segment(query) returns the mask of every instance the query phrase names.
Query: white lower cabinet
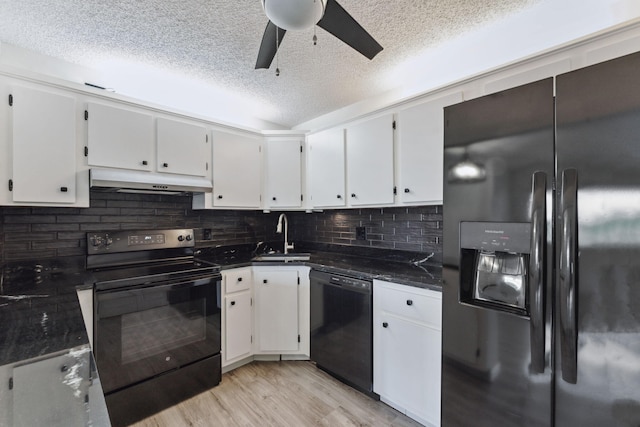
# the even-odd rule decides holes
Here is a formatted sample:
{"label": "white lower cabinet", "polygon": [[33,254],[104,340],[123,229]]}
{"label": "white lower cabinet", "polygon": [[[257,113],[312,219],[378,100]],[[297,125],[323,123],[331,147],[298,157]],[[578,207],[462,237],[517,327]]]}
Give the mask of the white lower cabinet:
{"label": "white lower cabinet", "polygon": [[309,266],[286,266],[258,266],[237,268],[223,271],[222,325],[222,366],[229,370],[249,361],[255,356],[265,356],[270,360],[274,357],[285,359],[308,359],[309,351]]}
{"label": "white lower cabinet", "polygon": [[11,374],[10,398],[5,400],[12,403],[13,409],[8,411],[4,410],[0,418],[0,425],[21,426],[82,426],[91,425],[98,420],[98,413],[91,413],[91,408],[88,404],[91,395],[93,399],[91,373],[91,350],[87,344],[33,359],[25,363],[14,365]]}
{"label": "white lower cabinet", "polygon": [[380,395],[382,401],[420,422],[428,426],[440,426],[441,346],[441,293],[429,290],[382,281],[374,280],[374,391]]}
{"label": "white lower cabinet", "polygon": [[250,356],[252,352],[252,300],[251,291],[245,291],[225,296],[226,320],[225,360],[229,362]]}
{"label": "white lower cabinet", "polygon": [[274,268],[255,268],[255,277],[256,313],[255,311],[257,338],[257,352],[268,353],[298,352],[299,347],[300,334],[299,325],[298,298],[298,290],[300,279],[297,269],[284,269],[282,267]]}
{"label": "white lower cabinet", "polygon": [[224,293],[222,309],[222,365],[225,366],[251,356],[253,352],[253,318],[252,271],[251,267],[222,271]]}

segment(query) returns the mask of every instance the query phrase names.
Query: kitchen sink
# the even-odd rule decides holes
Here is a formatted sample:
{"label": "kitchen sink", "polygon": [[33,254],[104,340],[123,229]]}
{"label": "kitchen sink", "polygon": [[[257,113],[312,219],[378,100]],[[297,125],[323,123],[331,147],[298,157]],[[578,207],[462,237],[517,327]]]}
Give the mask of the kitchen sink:
{"label": "kitchen sink", "polygon": [[290,253],[286,254],[282,253],[272,253],[270,254],[262,254],[252,258],[252,261],[265,262],[280,262],[303,261],[307,261],[311,258],[309,253]]}

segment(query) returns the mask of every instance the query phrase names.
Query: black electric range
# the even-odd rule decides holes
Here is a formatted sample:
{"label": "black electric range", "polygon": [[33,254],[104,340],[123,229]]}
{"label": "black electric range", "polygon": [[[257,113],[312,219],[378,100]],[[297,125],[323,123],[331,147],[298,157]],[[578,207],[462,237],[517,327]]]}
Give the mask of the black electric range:
{"label": "black electric range", "polygon": [[95,280],[94,313],[94,352],[113,426],[127,425],[217,385],[221,378],[221,343],[220,318],[221,276],[219,266],[196,259],[194,255],[194,235],[191,229],[149,230],[91,233],[87,235],[87,269],[91,271]]}

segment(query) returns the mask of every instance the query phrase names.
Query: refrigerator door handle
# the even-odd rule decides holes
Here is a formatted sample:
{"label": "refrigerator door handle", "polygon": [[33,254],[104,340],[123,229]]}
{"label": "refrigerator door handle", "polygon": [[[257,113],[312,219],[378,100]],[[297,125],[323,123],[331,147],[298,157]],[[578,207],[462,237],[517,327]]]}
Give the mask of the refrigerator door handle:
{"label": "refrigerator door handle", "polygon": [[530,369],[532,373],[543,373],[545,369],[545,309],[544,305],[545,299],[545,253],[546,231],[546,173],[540,171],[533,173],[532,180],[531,229],[529,267],[528,271],[529,291],[530,333],[531,360]]}
{"label": "refrigerator door handle", "polygon": [[561,234],[559,268],[560,318],[561,359],[562,377],[565,382],[572,384],[577,384],[577,303],[576,299],[577,291],[577,261],[576,257],[577,241],[577,169],[567,169],[562,172],[562,190],[560,202],[561,222]]}

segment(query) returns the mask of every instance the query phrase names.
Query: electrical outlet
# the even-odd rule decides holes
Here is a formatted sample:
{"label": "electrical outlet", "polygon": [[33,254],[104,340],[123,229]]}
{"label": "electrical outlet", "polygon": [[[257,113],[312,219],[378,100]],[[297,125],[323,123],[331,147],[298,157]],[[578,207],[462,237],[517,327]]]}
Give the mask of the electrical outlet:
{"label": "electrical outlet", "polygon": [[204,228],[203,231],[203,240],[212,240],[212,230],[209,228]]}
{"label": "electrical outlet", "polygon": [[356,240],[366,240],[366,228],[364,227],[356,227]]}

